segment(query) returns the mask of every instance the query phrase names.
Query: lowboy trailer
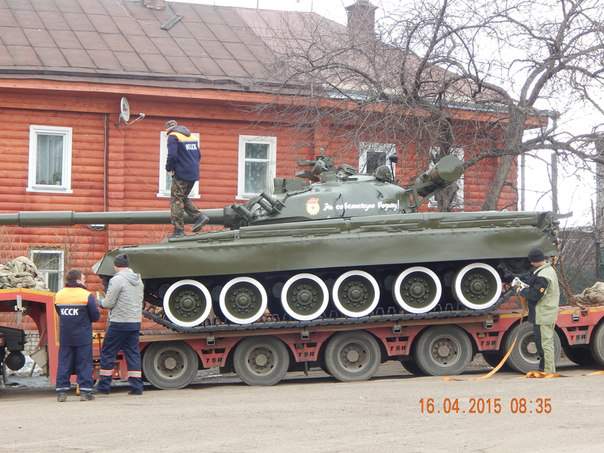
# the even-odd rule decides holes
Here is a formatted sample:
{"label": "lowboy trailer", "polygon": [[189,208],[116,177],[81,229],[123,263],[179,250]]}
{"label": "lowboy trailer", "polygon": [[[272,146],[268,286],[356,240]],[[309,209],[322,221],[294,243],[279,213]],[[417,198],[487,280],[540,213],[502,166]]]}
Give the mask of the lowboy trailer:
{"label": "lowboy trailer", "polygon": [[[371,379],[381,363],[391,360],[399,361],[410,372],[417,375],[454,375],[463,373],[475,355],[481,352],[488,364],[495,365],[514,344],[505,366],[522,373],[536,369],[538,361],[530,324],[522,321],[524,315],[517,301],[509,300],[495,310],[485,313],[474,311],[454,318],[446,312],[427,313],[422,319],[407,319],[404,314],[390,313],[355,319],[339,318],[306,322],[265,320],[246,326],[238,326],[215,323],[178,332],[170,331],[163,317],[146,312],[145,316],[158,324],[157,330],[143,332],[140,338],[144,378],[155,387],[162,389],[184,388],[193,382],[200,369],[219,367],[224,372],[234,372],[248,385],[275,385],[291,371],[302,371],[319,367],[339,381],[353,381]],[[604,306],[582,308],[566,306],[560,308],[556,328],[556,356],[560,358],[562,350],[573,361],[582,366],[604,366]],[[48,374],[50,383],[54,385],[58,355],[58,326],[53,293],[23,289],[0,290],[0,312],[16,312],[18,319],[28,315],[34,322],[40,334],[38,349],[31,357]],[[19,366],[24,345],[24,333],[18,326],[0,326],[0,357],[11,369]],[[116,361],[114,379],[127,379],[127,366],[122,356]],[[94,331],[93,353],[97,364],[103,331]]]}

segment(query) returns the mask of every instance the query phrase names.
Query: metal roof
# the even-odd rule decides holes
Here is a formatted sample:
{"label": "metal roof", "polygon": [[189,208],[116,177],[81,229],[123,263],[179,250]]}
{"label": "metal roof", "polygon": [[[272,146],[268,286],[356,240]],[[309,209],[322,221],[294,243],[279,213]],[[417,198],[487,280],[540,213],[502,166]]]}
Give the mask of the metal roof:
{"label": "metal roof", "polygon": [[155,10],[145,7],[142,0],[0,0],[0,76],[37,78],[90,80],[98,82],[126,81],[155,84],[159,81],[166,85],[203,87],[212,86],[230,89],[246,89],[274,85],[278,80],[271,80],[271,68],[278,52],[280,40],[291,38],[291,33],[304,33],[304,23],[309,20],[323,24],[331,29],[346,32],[346,27],[313,13],[268,10],[167,2],[164,10]]}

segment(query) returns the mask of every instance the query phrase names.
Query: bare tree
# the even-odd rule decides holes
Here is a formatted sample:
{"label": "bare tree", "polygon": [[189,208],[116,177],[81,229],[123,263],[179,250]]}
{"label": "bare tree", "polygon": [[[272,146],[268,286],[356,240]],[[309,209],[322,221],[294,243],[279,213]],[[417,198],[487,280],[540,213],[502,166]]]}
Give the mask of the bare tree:
{"label": "bare tree", "polygon": [[[604,1],[600,0],[477,0],[411,0],[378,20],[375,33],[356,33],[316,17],[292,24],[286,23],[268,40],[280,58],[271,73],[281,81],[281,119],[288,118],[294,124],[308,128],[330,128],[330,140],[346,142],[356,146],[367,138],[416,143],[426,162],[431,154],[437,157],[450,153],[455,146],[472,144],[479,151],[465,157],[467,168],[484,159],[496,159],[497,171],[482,204],[482,209],[495,209],[517,156],[546,149],[555,151],[562,161],[587,167],[602,160],[592,145],[604,131],[602,120],[573,133],[562,126],[564,117],[555,111],[569,106],[591,108],[599,119],[604,118],[604,108],[599,97],[604,81]],[[438,195],[439,207],[445,211],[451,208],[453,191]],[[371,18],[373,11],[365,0],[360,0]]]}

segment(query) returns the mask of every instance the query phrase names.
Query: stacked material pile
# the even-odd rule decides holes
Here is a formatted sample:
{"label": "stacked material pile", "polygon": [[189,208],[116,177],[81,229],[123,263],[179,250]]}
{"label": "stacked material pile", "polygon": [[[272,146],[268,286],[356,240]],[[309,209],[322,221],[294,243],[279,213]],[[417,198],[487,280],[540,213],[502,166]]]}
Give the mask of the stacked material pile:
{"label": "stacked material pile", "polygon": [[573,296],[573,301],[580,305],[604,305],[604,282],[596,282],[593,286],[585,289],[579,294]]}
{"label": "stacked material pile", "polygon": [[29,258],[21,256],[4,264],[0,264],[0,289],[17,288],[27,288],[39,290],[48,290],[45,280],[38,271],[34,263]]}

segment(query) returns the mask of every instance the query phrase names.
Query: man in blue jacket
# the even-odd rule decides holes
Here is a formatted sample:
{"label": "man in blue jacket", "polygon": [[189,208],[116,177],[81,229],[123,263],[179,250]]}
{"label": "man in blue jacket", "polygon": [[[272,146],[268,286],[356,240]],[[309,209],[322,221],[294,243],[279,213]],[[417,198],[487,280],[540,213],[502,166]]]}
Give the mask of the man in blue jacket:
{"label": "man in blue jacket", "polygon": [[179,126],[175,120],[169,120],[165,126],[168,137],[167,143],[168,151],[166,170],[172,174],[171,193],[171,222],[174,227],[174,232],[170,237],[180,237],[184,235],[184,219],[185,213],[194,218],[195,222],[192,228],[193,233],[199,231],[210,220],[191,201],[188,197],[194,185],[199,179],[199,166],[201,155],[198,143],[192,136],[189,130],[184,126]]}
{"label": "man in blue jacket", "polygon": [[66,392],[71,389],[70,376],[74,370],[77,375],[81,393],[80,400],[86,401],[95,399],[92,393],[93,383],[92,331],[92,323],[98,320],[100,316],[95,297],[85,288],[85,276],[80,270],[74,269],[67,273],[65,287],[58,292],[55,297],[55,308],[58,314],[60,323],[60,338],[59,359],[56,380],[57,401],[65,402],[67,398]]}

